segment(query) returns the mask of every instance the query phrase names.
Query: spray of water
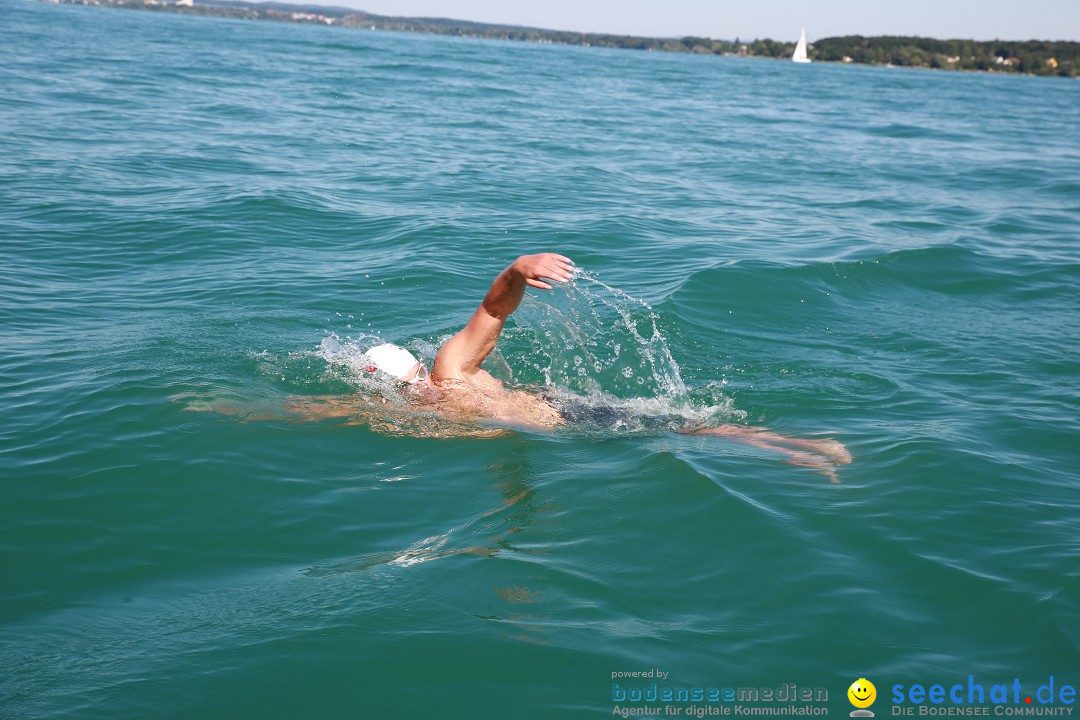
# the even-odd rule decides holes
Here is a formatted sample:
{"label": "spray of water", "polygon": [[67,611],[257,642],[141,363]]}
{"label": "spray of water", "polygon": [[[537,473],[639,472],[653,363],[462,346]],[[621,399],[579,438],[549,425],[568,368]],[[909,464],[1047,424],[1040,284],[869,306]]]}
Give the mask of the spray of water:
{"label": "spray of water", "polygon": [[572,282],[553,292],[528,294],[504,335],[502,354],[510,367],[531,368],[536,373],[522,373],[521,379],[587,396],[605,394],[616,397],[661,397],[677,401],[685,398],[687,391],[661,328],[659,315],[648,304],[602,282],[592,274],[578,269]]}

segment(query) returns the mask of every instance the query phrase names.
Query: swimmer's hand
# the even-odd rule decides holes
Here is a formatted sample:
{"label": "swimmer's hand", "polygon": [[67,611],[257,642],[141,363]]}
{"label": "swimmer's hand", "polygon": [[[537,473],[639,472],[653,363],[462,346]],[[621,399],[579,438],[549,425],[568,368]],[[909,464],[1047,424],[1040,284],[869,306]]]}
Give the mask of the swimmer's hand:
{"label": "swimmer's hand", "polygon": [[515,260],[509,269],[521,275],[529,286],[541,289],[551,290],[553,286],[541,279],[544,278],[562,283],[566,283],[571,279],[573,271],[573,263],[569,258],[555,253],[543,253],[532,255],[524,255]]}

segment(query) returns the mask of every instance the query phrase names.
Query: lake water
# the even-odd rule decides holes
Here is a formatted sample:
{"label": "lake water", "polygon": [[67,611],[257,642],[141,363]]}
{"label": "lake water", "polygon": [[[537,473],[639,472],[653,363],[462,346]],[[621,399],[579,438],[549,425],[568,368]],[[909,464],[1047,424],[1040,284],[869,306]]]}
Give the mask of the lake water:
{"label": "lake water", "polygon": [[[0,0],[0,537],[6,569],[0,603],[0,716],[7,718],[610,718],[620,690],[657,681],[611,674],[660,669],[671,687],[824,687],[830,717],[847,717],[847,686],[860,677],[878,685],[877,717],[890,715],[891,686],[959,682],[1080,685],[1080,132],[1080,83],[1064,79],[951,73],[506,43]],[[487,438],[415,438],[403,430],[259,416],[297,396],[348,396],[365,388],[355,369],[362,350],[379,339],[406,344],[425,359],[470,316],[496,273],[522,252],[566,253],[585,271],[570,287],[530,293],[489,364],[501,379],[652,413],[840,439],[855,456],[833,482],[762,448],[623,425]],[[201,403],[231,403],[249,416],[189,411]]]}

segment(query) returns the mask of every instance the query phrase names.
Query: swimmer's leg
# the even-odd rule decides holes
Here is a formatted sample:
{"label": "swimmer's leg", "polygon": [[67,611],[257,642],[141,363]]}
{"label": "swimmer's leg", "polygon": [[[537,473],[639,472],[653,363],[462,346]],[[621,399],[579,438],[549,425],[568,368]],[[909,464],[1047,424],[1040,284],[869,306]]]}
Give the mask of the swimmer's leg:
{"label": "swimmer's leg", "polygon": [[836,466],[851,463],[852,457],[843,444],[831,439],[818,440],[786,437],[763,429],[726,424],[715,427],[689,427],[678,431],[686,434],[722,436],[750,446],[780,452],[788,456],[787,462],[804,467],[810,467],[827,476],[831,482],[838,482],[835,471]]}
{"label": "swimmer's leg", "polygon": [[843,444],[833,439],[812,439],[788,437],[760,428],[754,428],[727,424],[711,428],[691,429],[687,431],[697,434],[724,435],[748,444],[768,443],[774,445],[788,445],[800,448],[804,448],[827,457],[831,461],[838,465],[849,464],[852,459],[851,454]]}
{"label": "swimmer's leg", "polygon": [[187,394],[179,394],[169,397],[170,400],[186,402],[183,410],[187,412],[206,412],[240,418],[241,421],[258,421],[282,418],[281,412],[274,412],[266,409],[265,404],[261,406],[249,405],[233,400],[188,400],[193,395]]}
{"label": "swimmer's leg", "polygon": [[303,422],[352,417],[356,415],[358,403],[346,397],[329,395],[323,396],[289,396],[281,406],[268,407],[269,403],[254,405],[229,400],[187,400],[190,396],[181,394],[169,398],[178,401],[187,401],[184,410],[191,412],[207,412],[239,418],[243,421],[261,421],[283,419]]}
{"label": "swimmer's leg", "polygon": [[312,421],[355,418],[368,408],[369,404],[368,400],[352,396],[337,396],[333,395],[313,396],[301,396],[293,395],[288,397],[283,407],[284,411],[295,418],[304,421]]}

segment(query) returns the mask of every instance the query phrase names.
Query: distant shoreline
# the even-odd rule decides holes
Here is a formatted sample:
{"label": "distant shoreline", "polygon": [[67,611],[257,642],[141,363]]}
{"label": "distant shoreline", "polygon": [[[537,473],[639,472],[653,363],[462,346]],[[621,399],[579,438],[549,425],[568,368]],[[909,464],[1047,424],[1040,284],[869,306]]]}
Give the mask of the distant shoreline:
{"label": "distant shoreline", "polygon": [[[250,3],[239,0],[215,0],[209,3],[180,0],[40,0],[53,3],[86,5],[228,18],[336,26],[348,28],[434,34],[528,42],[653,51],[789,59],[797,43],[760,39],[741,41],[717,40],[705,37],[662,38],[563,31],[438,18],[395,17],[376,15],[347,8],[277,2]],[[1080,43],[1068,41],[983,41],[892,36],[844,36],[821,39],[809,46],[810,59],[819,62],[1080,78]]]}

